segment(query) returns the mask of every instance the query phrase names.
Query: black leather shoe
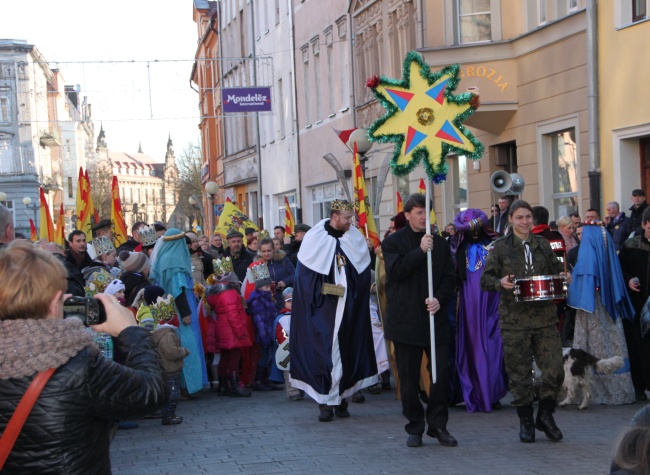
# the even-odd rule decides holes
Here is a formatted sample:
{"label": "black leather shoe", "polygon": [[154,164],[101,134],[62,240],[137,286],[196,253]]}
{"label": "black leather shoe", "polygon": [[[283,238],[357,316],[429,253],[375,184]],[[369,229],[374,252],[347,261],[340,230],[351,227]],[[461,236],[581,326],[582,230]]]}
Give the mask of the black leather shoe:
{"label": "black leather shoe", "polygon": [[522,443],[535,443],[535,426],[532,415],[531,417],[520,417],[520,431],[519,438]]}
{"label": "black leather shoe", "polygon": [[334,410],[335,415],[340,418],[346,418],[350,417],[350,414],[347,408],[342,408],[339,406],[337,406]]}
{"label": "black leather shoe", "polygon": [[179,416],[174,416],[170,418],[163,418],[162,421],[162,425],[175,425],[179,424],[183,422],[183,418]]}
{"label": "black leather shoe", "polygon": [[332,420],[334,416],[334,411],[333,413],[332,409],[327,408],[322,410],[321,411],[319,417],[318,416],[319,421],[324,422],[328,422]]}
{"label": "black leather shoe", "polygon": [[352,402],[357,403],[362,403],[366,401],[365,396],[359,391],[357,391],[353,394],[352,398]]}
{"label": "black leather shoe", "polygon": [[562,440],[563,436],[562,432],[557,426],[554,419],[553,414],[555,407],[555,400],[543,399],[540,403],[536,420],[535,427],[539,430],[544,432],[547,438],[552,441],[558,441]]}
{"label": "black leather shoe", "polygon": [[447,429],[443,429],[429,428],[427,435],[431,437],[435,438],[439,441],[440,445],[447,447],[454,447],[458,445],[457,440],[449,433]]}
{"label": "black leather shoe", "polygon": [[420,447],[423,445],[422,442],[422,436],[420,435],[411,434],[408,438],[406,443],[407,447]]}

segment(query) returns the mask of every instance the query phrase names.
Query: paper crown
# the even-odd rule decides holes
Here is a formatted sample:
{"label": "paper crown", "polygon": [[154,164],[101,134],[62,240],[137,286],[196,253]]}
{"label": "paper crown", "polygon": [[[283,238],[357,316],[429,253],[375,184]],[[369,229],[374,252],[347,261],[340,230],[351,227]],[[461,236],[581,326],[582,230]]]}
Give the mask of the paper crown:
{"label": "paper crown", "polygon": [[266,280],[270,281],[270,275],[266,263],[262,262],[254,265],[250,268],[255,282]]}
{"label": "paper crown", "polygon": [[262,230],[258,232],[258,238],[261,242],[261,240],[266,238],[270,238],[270,235],[268,230],[262,229],[264,230]]}
{"label": "paper crown", "polygon": [[157,236],[156,231],[154,226],[144,226],[138,231],[141,237],[141,242],[143,247],[149,247],[155,245],[157,240]]}
{"label": "paper crown", "polygon": [[331,202],[331,210],[336,211],[353,211],[353,204],[347,201],[348,200],[342,200],[336,199]]}
{"label": "paper crown", "polygon": [[233,266],[230,257],[224,257],[226,258],[213,260],[213,265],[215,273],[217,276],[221,277],[232,272],[233,272]]}
{"label": "paper crown", "polygon": [[108,285],[116,278],[104,269],[100,269],[99,271],[93,272],[87,280],[87,284],[84,288],[85,292],[85,297],[90,298],[99,293],[103,293]]}
{"label": "paper crown", "polygon": [[109,237],[105,236],[98,236],[93,240],[93,244],[96,252],[96,255],[99,256],[107,254],[113,251],[115,251],[115,247],[113,243]]}
{"label": "paper crown", "polygon": [[178,314],[177,309],[174,298],[170,293],[166,298],[158,297],[156,302],[150,306],[151,314],[156,324],[162,321],[167,321],[172,319]]}

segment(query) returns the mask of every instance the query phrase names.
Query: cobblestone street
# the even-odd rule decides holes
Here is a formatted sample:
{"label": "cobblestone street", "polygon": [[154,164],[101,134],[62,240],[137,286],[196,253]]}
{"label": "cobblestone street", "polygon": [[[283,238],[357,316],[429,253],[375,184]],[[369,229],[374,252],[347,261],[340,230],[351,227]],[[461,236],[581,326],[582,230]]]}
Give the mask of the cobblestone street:
{"label": "cobblestone street", "polygon": [[180,403],[177,413],[185,419],[179,426],[162,426],[159,419],[139,421],[140,429],[118,432],[111,447],[113,472],[117,474],[200,473],[239,474],[291,473],[366,474],[389,473],[493,474],[609,474],[612,443],[619,431],[642,406],[638,403],[624,406],[591,406],[585,411],[579,411],[576,406],[557,410],[556,419],[565,439],[557,444],[547,441],[542,433],[537,430],[537,442],[531,445],[518,442],[518,419],[514,408],[509,406],[510,394],[503,399],[504,407],[496,412],[468,414],[462,406],[450,409],[449,431],[460,441],[457,448],[442,448],[435,439],[424,437],[424,447],[407,449],[400,404],[389,391],[376,396],[365,393],[366,403],[350,405],[351,417],[326,423],[317,422],[318,407],[311,399],[289,403],[284,392],[256,393],[249,399],[222,397],[206,391],[195,400]]}

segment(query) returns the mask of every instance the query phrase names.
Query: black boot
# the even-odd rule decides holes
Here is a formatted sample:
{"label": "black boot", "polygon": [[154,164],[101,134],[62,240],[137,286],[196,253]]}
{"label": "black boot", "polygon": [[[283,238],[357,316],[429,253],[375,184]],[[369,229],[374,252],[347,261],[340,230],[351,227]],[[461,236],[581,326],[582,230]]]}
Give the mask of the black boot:
{"label": "black boot", "polygon": [[251,397],[251,391],[245,388],[243,384],[240,380],[236,372],[233,372],[229,380],[230,384],[230,391],[228,395],[232,397]]}
{"label": "black boot", "polygon": [[538,412],[535,425],[538,430],[543,431],[548,439],[554,441],[560,441],[564,437],[561,431],[556,424],[553,415],[556,405],[556,401],[553,399],[546,398],[540,400]]}
{"label": "black boot", "polygon": [[228,377],[226,376],[219,376],[218,379],[218,385],[217,394],[220,396],[228,396],[231,390],[229,386]]}
{"label": "black boot", "polygon": [[517,407],[517,413],[520,419],[520,432],[519,436],[521,442],[526,443],[531,443],[535,442],[535,426],[533,416],[534,411],[532,405],[528,405],[522,406]]}

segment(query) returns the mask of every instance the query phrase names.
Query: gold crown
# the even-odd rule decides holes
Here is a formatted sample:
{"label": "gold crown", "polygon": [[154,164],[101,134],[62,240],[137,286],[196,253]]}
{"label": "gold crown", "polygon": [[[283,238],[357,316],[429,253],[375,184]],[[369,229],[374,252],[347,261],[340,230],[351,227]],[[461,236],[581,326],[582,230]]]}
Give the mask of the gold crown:
{"label": "gold crown", "polygon": [[93,240],[93,244],[96,252],[96,255],[99,256],[107,254],[113,251],[115,251],[115,247],[113,243],[109,237],[105,236],[98,236]]}
{"label": "gold crown", "polygon": [[226,257],[222,259],[213,260],[213,265],[215,272],[216,276],[222,277],[227,274],[233,272],[233,265],[230,257]]}
{"label": "gold crown", "polygon": [[100,269],[100,270],[93,272],[87,280],[87,284],[84,288],[85,292],[85,297],[90,298],[99,293],[103,293],[108,285],[116,278],[104,269]]}
{"label": "gold crown", "polygon": [[150,306],[151,313],[154,320],[156,324],[162,321],[167,321],[172,319],[179,314],[178,313],[174,298],[170,293],[166,298],[158,297],[156,302]]}
{"label": "gold crown", "polygon": [[266,263],[262,262],[254,265],[250,268],[253,276],[254,281],[257,282],[261,280],[271,280],[267,265]]}
{"label": "gold crown", "polygon": [[336,199],[331,202],[331,210],[336,211],[352,211],[354,210],[353,206],[354,205],[346,200],[342,200]]}
{"label": "gold crown", "polygon": [[270,235],[268,230],[262,229],[264,230],[262,230],[258,232],[258,238],[261,242],[261,240],[266,238],[270,238]]}
{"label": "gold crown", "polygon": [[157,236],[156,231],[154,226],[144,226],[138,231],[141,237],[141,242],[143,247],[153,246],[157,240]]}

